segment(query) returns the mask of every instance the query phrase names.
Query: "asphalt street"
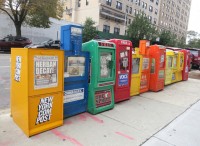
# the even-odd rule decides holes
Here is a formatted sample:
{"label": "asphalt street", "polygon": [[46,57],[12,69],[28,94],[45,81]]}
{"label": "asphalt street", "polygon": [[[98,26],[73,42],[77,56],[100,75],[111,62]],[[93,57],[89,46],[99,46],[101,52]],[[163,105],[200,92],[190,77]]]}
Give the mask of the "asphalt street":
{"label": "asphalt street", "polygon": [[10,54],[0,53],[0,110],[3,109],[9,108],[10,106]]}

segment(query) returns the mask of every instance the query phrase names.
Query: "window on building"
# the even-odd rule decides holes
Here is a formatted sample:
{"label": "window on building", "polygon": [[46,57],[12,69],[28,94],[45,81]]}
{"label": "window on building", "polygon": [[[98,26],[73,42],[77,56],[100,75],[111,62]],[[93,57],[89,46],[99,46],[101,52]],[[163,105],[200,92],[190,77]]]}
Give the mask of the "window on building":
{"label": "window on building", "polygon": [[142,8],[145,8],[145,4],[142,0]]}
{"label": "window on building", "polygon": [[147,9],[147,3],[145,3],[145,9]]}
{"label": "window on building", "polygon": [[154,0],[149,0],[152,2],[154,2]]}
{"label": "window on building", "polygon": [[138,0],[138,6],[140,6],[141,2],[141,0]]}
{"label": "window on building", "polygon": [[132,7],[130,7],[129,12],[131,15],[132,13]]}
{"label": "window on building", "polygon": [[138,0],[135,0],[135,4],[137,5],[138,4]]}
{"label": "window on building", "polygon": [[131,24],[131,19],[129,19],[128,23]]}
{"label": "window on building", "polygon": [[110,26],[106,25],[104,25],[103,28],[103,32],[109,33],[110,31]]}
{"label": "window on building", "polygon": [[126,6],[126,13],[128,13],[129,7],[130,6]]}
{"label": "window on building", "polygon": [[156,5],[160,4],[159,3],[159,0],[156,0]]}
{"label": "window on building", "polygon": [[153,7],[151,6],[149,6],[149,11],[152,12],[153,12]]}
{"label": "window on building", "polygon": [[89,2],[90,1],[86,0],[86,5],[90,4],[89,3]]}
{"label": "window on building", "polygon": [[157,15],[158,14],[158,10],[156,8],[155,10],[155,14]]}
{"label": "window on building", "polygon": [[119,35],[120,33],[120,28],[114,27],[114,34],[115,34]]}
{"label": "window on building", "polygon": [[122,10],[122,3],[117,1],[116,8]]}
{"label": "window on building", "polygon": [[112,0],[106,0],[106,4],[110,6],[111,6],[112,2]]}
{"label": "window on building", "polygon": [[157,22],[157,19],[155,17],[154,19],[154,24],[158,23]]}
{"label": "window on building", "polygon": [[82,6],[81,5],[81,0],[78,0],[78,7]]}
{"label": "window on building", "polygon": [[151,23],[152,21],[152,16],[149,16],[148,18]]}

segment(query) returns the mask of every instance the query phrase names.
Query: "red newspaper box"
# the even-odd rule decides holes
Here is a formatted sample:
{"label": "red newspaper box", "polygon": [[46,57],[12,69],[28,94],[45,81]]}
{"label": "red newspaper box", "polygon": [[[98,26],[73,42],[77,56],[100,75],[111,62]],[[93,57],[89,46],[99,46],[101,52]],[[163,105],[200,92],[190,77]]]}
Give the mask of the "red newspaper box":
{"label": "red newspaper box", "polygon": [[142,62],[142,67],[141,78],[140,89],[140,93],[143,93],[148,91],[149,90],[150,74],[150,62],[151,62],[149,54],[150,42],[146,40],[140,40],[139,49],[140,49],[140,53],[143,57]]}
{"label": "red newspaper box", "polygon": [[179,50],[184,53],[184,65],[182,73],[182,80],[188,80],[190,66],[191,60],[190,55],[191,55],[189,50],[181,49],[183,50]]}
{"label": "red newspaper box", "polygon": [[116,82],[114,88],[115,102],[118,102],[129,99],[130,97],[130,90],[131,74],[131,70],[132,52],[132,42],[128,40],[114,39],[112,39],[108,41],[116,44]]}
{"label": "red newspaper box", "polygon": [[151,59],[151,64],[150,79],[150,83],[149,90],[157,92],[157,91],[162,90],[164,89],[165,77],[165,72],[166,56],[166,50],[164,46],[157,45],[153,45],[151,46],[150,47],[150,51],[149,51]]}

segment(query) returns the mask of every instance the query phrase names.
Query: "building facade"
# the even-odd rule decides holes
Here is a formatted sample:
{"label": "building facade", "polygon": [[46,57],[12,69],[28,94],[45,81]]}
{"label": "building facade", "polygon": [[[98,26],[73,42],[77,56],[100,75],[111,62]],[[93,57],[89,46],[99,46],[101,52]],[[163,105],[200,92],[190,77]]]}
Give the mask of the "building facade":
{"label": "building facade", "polygon": [[112,33],[114,34],[125,35],[129,24],[131,24],[136,14],[143,12],[150,22],[154,25],[161,31],[164,29],[169,30],[175,32],[179,36],[186,36],[188,24],[190,10],[191,0],[65,0],[65,9],[63,19],[77,23],[83,24],[87,17],[91,17],[96,23],[96,26],[99,31]]}

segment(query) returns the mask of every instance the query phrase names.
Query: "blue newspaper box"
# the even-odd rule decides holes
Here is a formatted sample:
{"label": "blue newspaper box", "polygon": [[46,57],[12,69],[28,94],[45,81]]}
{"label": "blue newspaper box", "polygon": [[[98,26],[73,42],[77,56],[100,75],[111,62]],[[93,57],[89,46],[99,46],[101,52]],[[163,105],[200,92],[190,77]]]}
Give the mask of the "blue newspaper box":
{"label": "blue newspaper box", "polygon": [[81,51],[82,49],[82,27],[77,25],[66,25],[61,27],[61,47],[65,52],[64,74],[64,118],[78,114],[86,111],[87,107],[88,91],[88,83],[89,61],[89,53],[87,52]]}

